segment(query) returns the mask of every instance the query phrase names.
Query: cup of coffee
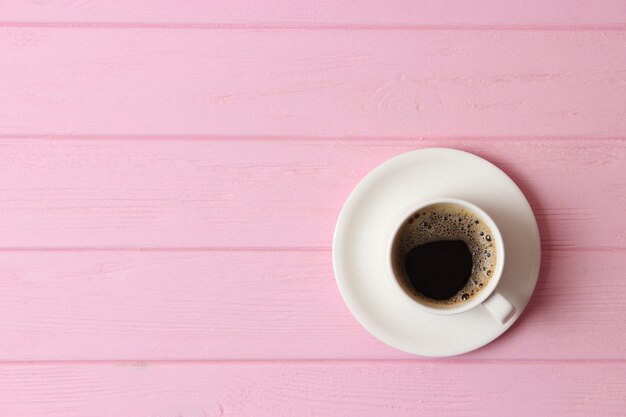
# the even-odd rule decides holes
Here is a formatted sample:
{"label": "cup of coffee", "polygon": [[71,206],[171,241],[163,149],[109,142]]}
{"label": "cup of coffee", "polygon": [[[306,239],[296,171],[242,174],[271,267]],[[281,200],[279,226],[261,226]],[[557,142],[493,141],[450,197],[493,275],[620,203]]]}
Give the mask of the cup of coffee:
{"label": "cup of coffee", "polygon": [[394,223],[388,247],[388,266],[390,275],[399,290],[413,301],[416,307],[428,313],[440,315],[449,315],[462,313],[482,305],[496,320],[503,324],[507,322],[515,312],[515,307],[496,290],[504,269],[505,255],[503,238],[497,226],[490,216],[477,206],[464,200],[449,198],[443,198],[413,204],[406,208]]}

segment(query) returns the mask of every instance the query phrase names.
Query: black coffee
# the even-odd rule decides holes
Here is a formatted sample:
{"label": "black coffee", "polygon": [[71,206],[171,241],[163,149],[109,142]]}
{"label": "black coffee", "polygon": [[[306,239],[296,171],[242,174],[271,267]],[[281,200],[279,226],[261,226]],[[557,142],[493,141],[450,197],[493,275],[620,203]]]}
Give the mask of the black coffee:
{"label": "black coffee", "polygon": [[423,295],[435,300],[447,300],[455,296],[467,283],[471,275],[473,266],[471,253],[466,243],[461,240],[452,240],[448,241],[438,241],[422,244],[410,250],[405,256],[404,266],[406,274],[413,289]]}
{"label": "black coffee", "polygon": [[413,214],[400,228],[395,239],[392,251],[394,271],[399,283],[408,294],[415,298],[437,306],[450,306],[468,301],[481,291],[487,285],[496,265],[496,247],[491,230],[476,214],[460,206],[452,204],[435,204]]}

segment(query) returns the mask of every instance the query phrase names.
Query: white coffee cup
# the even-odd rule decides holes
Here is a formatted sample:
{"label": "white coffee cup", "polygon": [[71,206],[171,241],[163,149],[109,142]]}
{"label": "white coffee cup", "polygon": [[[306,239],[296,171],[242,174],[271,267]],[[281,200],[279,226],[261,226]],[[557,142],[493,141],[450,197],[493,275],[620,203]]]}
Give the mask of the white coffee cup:
{"label": "white coffee cup", "polygon": [[[515,314],[515,306],[496,290],[504,269],[505,255],[504,241],[498,227],[490,216],[484,211],[472,203],[460,199],[450,198],[440,198],[432,200],[412,203],[404,209],[393,223],[387,248],[387,260],[389,274],[397,289],[412,301],[416,307],[425,312],[437,315],[451,315],[463,313],[481,306],[489,312],[492,317],[504,325]],[[490,228],[496,248],[497,259],[495,269],[485,287],[480,290],[475,296],[465,302],[461,302],[450,306],[443,305],[439,306],[427,303],[409,295],[398,281],[393,263],[393,256],[392,252],[396,238],[402,226],[414,213],[436,204],[445,204],[456,205],[477,215]]]}

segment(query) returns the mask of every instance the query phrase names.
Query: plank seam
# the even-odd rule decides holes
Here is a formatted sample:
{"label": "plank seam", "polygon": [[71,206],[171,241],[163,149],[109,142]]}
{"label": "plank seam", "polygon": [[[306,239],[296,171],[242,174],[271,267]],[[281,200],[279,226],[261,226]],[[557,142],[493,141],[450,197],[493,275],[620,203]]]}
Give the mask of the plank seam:
{"label": "plank seam", "polygon": [[0,247],[0,252],[329,252],[333,249],[330,247],[270,247],[235,246],[213,247],[142,247],[114,246],[70,247],[34,247]]}
{"label": "plank seam", "polygon": [[504,364],[522,365],[535,364],[535,365],[560,363],[572,365],[601,364],[626,364],[626,359],[497,359],[433,359],[414,357],[402,359],[360,359],[356,358],[344,359],[209,359],[152,359],[130,360],[17,360],[0,360],[0,366],[28,366],[32,365],[45,366],[65,366],[69,365],[94,366],[124,366],[177,365],[217,365],[226,364],[233,365],[238,364],[242,365],[305,364],[392,364],[403,365],[407,364],[420,365],[448,365],[452,366],[463,365]]}
{"label": "plank seam", "polygon": [[154,22],[150,23],[136,22],[78,22],[74,21],[60,22],[49,22],[5,21],[0,23],[0,27],[47,28],[72,29],[92,28],[97,29],[175,29],[204,30],[208,29],[219,30],[343,30],[366,31],[471,31],[626,31],[626,23],[604,24],[528,24],[399,24],[358,24],[336,23],[283,22],[251,23],[219,22],[211,23],[188,23]]}
{"label": "plank seam", "polygon": [[[0,252],[110,252],[332,252],[332,247],[328,246],[316,247],[299,247],[295,246],[275,247],[271,246],[265,247],[239,246],[209,247],[135,247],[115,246],[71,247],[33,247],[0,247]],[[547,246],[542,247],[542,252],[626,252],[626,247],[589,247]]]}
{"label": "plank seam", "polygon": [[336,135],[322,136],[280,135],[273,136],[265,135],[251,135],[247,134],[237,135],[189,134],[174,135],[150,134],[115,134],[107,135],[70,133],[66,134],[39,134],[15,133],[13,134],[0,134],[0,141],[7,140],[52,140],[77,141],[96,140],[119,141],[135,140],[166,141],[180,140],[195,141],[265,141],[269,142],[284,141],[308,141],[313,142],[334,141],[355,142],[359,141],[370,142],[391,141],[395,142],[460,141],[532,141],[549,140],[553,141],[566,140],[570,141],[574,140],[579,141],[625,142],[626,136],[616,136],[612,137],[583,135],[575,136],[457,136],[343,136]]}

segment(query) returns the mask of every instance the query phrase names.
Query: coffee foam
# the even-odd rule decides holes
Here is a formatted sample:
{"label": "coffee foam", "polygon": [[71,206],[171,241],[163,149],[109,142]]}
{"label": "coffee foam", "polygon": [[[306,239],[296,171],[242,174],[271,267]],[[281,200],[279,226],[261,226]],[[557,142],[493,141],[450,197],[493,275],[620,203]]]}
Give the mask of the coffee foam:
{"label": "coffee foam", "polygon": [[[495,240],[490,229],[484,221],[474,213],[458,205],[443,203],[429,206],[412,214],[399,229],[392,249],[394,269],[404,290],[418,300],[437,306],[448,306],[468,302],[478,294],[488,283],[495,270],[497,257]],[[430,241],[462,240],[466,243],[472,255],[473,268],[467,284],[452,298],[445,300],[435,300],[421,294],[414,289],[407,278],[404,263],[405,255],[412,249]]]}

